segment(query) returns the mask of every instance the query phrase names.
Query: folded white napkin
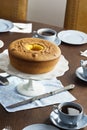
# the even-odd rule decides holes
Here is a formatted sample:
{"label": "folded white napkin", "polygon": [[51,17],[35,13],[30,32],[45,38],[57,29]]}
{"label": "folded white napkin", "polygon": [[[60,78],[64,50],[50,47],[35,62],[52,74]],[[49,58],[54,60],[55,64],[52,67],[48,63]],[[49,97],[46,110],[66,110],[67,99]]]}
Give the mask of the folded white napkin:
{"label": "folded white napkin", "polygon": [[83,51],[80,51],[81,55],[87,57],[87,50]]}
{"label": "folded white napkin", "polygon": [[25,33],[31,33],[32,31],[32,23],[13,23],[14,25],[14,27],[9,31],[12,32]]}
{"label": "folded white napkin", "polygon": [[[16,88],[20,83],[24,83],[28,81],[27,80],[22,79],[15,76],[10,77],[8,78],[9,82],[9,85],[5,86],[0,85],[0,102],[3,106],[8,112],[13,112],[23,110],[35,108],[39,107],[43,107],[54,104],[64,102],[74,101],[75,99],[76,98],[72,96],[74,95],[69,94],[71,93],[67,91],[63,92],[62,92],[58,94],[51,96],[38,100],[35,101],[31,103],[29,103],[25,105],[20,106],[15,108],[6,108],[6,106],[19,102],[26,99],[29,99],[30,97],[25,96],[18,93],[16,89]],[[44,87],[46,92],[48,92],[54,90],[54,89],[63,87],[62,83],[58,80],[56,78],[54,79],[48,80],[34,81],[36,82],[40,82],[38,83],[43,84]]]}

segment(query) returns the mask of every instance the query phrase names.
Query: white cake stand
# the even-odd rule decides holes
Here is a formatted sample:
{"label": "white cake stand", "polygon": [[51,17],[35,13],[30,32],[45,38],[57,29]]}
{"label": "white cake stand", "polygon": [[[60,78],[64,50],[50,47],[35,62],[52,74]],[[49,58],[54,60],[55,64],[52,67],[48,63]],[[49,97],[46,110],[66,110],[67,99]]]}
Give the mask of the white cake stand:
{"label": "white cake stand", "polygon": [[35,96],[45,93],[45,87],[38,81],[43,80],[53,79],[54,77],[58,77],[64,75],[65,72],[69,69],[68,62],[62,54],[58,62],[53,70],[47,73],[41,74],[37,74],[35,75],[23,73],[19,71],[12,67],[9,61],[8,52],[6,49],[4,52],[0,54],[0,69],[1,69],[12,75],[25,79],[28,79],[28,82],[27,83],[23,82],[17,86],[17,90],[20,94],[28,96]]}
{"label": "white cake stand", "polygon": [[45,89],[43,85],[39,82],[34,80],[35,79],[30,79],[29,78],[28,83],[22,83],[17,86],[17,91],[21,94],[28,96],[35,96],[40,95],[44,93],[45,93]]}

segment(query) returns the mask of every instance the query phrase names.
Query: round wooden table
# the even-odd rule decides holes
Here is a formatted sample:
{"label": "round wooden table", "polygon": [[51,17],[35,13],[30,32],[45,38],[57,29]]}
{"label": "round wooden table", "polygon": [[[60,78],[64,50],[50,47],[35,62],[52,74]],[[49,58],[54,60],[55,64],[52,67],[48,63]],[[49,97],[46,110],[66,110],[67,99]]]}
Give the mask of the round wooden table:
{"label": "round wooden table", "polygon": [[[80,60],[82,59],[86,59],[86,58],[81,56],[80,53],[80,51],[83,51],[87,49],[87,44],[79,45],[72,45],[66,44],[62,42],[62,44],[60,46],[62,53],[66,58],[69,62],[69,70],[62,76],[57,78],[60,80],[61,80],[62,84],[65,86],[69,84],[75,84],[76,87],[72,90],[69,91],[75,96],[77,100],[74,102],[76,102],[80,103],[83,107],[84,108],[84,112],[87,113],[87,82],[85,82],[76,77],[75,70],[76,72],[77,67],[81,66],[80,65]],[[22,130],[25,126],[37,123],[42,123],[49,124],[53,125],[49,117],[51,112],[53,108],[53,106],[48,106],[46,107],[33,109],[20,111],[11,113],[6,111],[0,104],[0,130],[6,126],[7,125],[11,125],[12,129],[13,130]],[[28,34],[29,33],[18,33],[7,32],[3,33],[0,33],[0,40],[3,40],[5,44],[5,45],[0,51],[1,53],[4,49],[8,48],[9,43],[13,41],[14,40],[25,37],[32,37],[33,35],[32,33]],[[33,31],[38,29],[41,28],[48,28],[48,27],[53,29],[57,31],[58,32],[62,30],[64,30],[63,29],[56,26],[53,26],[45,24],[33,22],[32,21]],[[84,129],[85,130],[87,129],[87,127],[86,126]],[[2,72],[1,70],[0,72]]]}

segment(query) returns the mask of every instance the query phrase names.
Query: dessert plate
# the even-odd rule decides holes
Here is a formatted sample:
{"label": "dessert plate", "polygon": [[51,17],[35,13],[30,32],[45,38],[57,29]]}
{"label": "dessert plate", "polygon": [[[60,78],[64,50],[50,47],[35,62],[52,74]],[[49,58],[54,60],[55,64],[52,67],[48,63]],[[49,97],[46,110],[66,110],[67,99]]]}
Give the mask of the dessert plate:
{"label": "dessert plate", "polygon": [[87,82],[87,78],[85,78],[83,74],[83,71],[82,67],[80,67],[76,69],[76,76],[80,79]]}
{"label": "dessert plate", "polygon": [[53,126],[44,124],[32,124],[34,125],[30,125],[24,128],[23,130],[59,130],[59,129]]}
{"label": "dessert plate", "polygon": [[58,38],[62,41],[68,44],[77,45],[79,45],[87,43],[87,34],[80,31],[72,30],[65,30],[67,31],[62,31],[58,33]]}
{"label": "dessert plate", "polygon": [[7,32],[8,31],[14,26],[12,22],[8,20],[0,19],[0,32]]}
{"label": "dessert plate", "polygon": [[[55,44],[60,45],[61,44],[61,40],[57,37],[54,42]],[[38,38],[40,37],[36,37],[34,36],[32,37]]]}
{"label": "dessert plate", "polygon": [[75,130],[83,128],[87,126],[87,115],[83,115],[83,117],[78,123],[76,126],[65,124],[61,121],[58,115],[59,114],[56,114],[53,110],[50,115],[50,118],[53,124],[58,127],[63,129],[70,130]]}

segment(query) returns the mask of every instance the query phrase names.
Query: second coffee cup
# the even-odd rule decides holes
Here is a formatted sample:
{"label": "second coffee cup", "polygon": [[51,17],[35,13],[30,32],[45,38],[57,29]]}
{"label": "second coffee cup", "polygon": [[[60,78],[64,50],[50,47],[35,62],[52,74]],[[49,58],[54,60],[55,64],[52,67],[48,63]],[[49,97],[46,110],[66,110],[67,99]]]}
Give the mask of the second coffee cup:
{"label": "second coffee cup", "polygon": [[43,39],[53,42],[56,40],[57,36],[57,32],[55,30],[48,28],[40,28],[42,29],[38,29],[38,30],[33,32],[34,37],[42,38]]}
{"label": "second coffee cup", "polygon": [[[57,106],[54,106],[54,111],[57,115],[58,114],[59,117],[63,123],[71,125],[77,125],[78,122],[82,119],[83,115],[83,108],[80,104],[72,102],[64,102],[66,103],[62,103]],[[56,110],[58,111],[55,111]]]}

